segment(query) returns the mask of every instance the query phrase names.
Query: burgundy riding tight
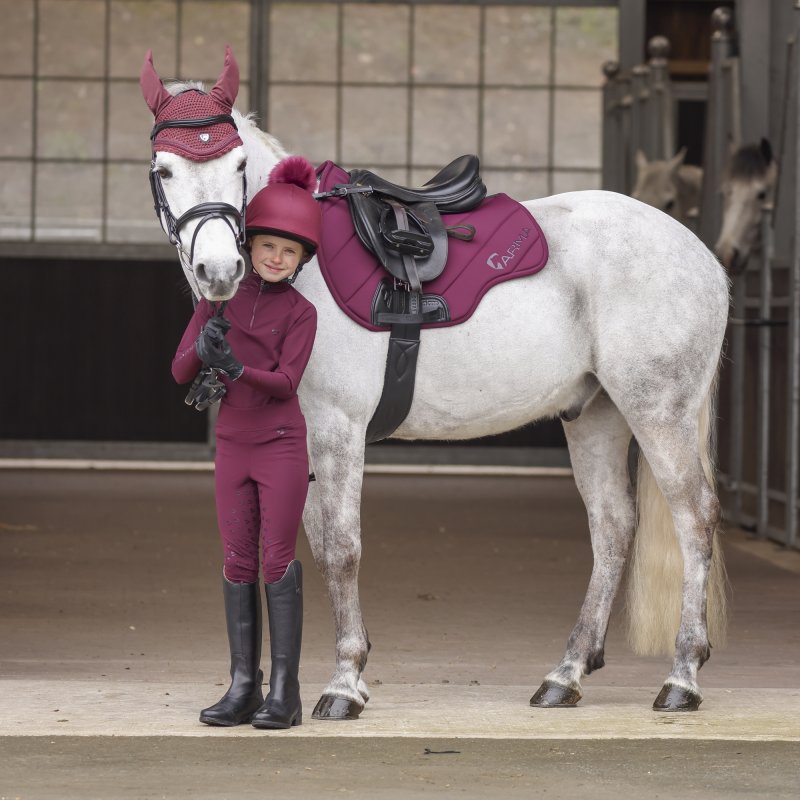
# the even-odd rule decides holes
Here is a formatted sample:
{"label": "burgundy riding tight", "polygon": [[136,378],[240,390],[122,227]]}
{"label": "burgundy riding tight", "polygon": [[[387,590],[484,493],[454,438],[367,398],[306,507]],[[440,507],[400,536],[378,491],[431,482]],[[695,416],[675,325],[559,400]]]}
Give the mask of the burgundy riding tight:
{"label": "burgundy riding tight", "polygon": [[224,574],[229,581],[251,583],[258,581],[260,541],[264,580],[268,583],[276,582],[283,576],[288,565],[295,558],[296,538],[308,488],[308,464],[305,426],[302,418],[291,427],[255,430],[232,429],[218,423],[215,469],[217,515],[224,551]]}

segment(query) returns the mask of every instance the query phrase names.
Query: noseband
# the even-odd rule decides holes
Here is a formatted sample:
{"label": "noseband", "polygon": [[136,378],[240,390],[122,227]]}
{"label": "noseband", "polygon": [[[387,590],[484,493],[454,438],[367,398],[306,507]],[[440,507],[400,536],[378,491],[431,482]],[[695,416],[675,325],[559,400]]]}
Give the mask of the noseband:
{"label": "noseband", "polygon": [[[242,172],[243,196],[241,210],[225,202],[205,202],[193,206],[178,218],[172,213],[164,192],[161,177],[156,170],[156,157],[154,149],[150,167],[149,177],[155,212],[171,244],[175,245],[181,255],[186,253],[180,237],[181,228],[191,219],[201,218],[191,238],[188,269],[193,270],[195,240],[202,226],[212,219],[220,219],[227,223],[239,247],[245,242],[245,213],[247,202],[247,191],[246,174]],[[238,130],[232,116],[227,113],[203,118],[180,120],[171,120],[160,122],[153,127],[150,136],[151,143],[162,129],[173,127],[182,127],[197,128],[223,123],[228,123]],[[231,216],[235,222],[235,228],[230,220]]]}

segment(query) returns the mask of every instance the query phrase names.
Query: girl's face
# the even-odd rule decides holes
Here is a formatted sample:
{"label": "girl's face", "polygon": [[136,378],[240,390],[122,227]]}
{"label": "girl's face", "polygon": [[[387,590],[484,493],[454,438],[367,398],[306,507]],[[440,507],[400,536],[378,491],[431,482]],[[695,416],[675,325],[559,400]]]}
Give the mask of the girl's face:
{"label": "girl's face", "polygon": [[304,254],[303,246],[296,241],[274,235],[260,234],[253,237],[251,244],[251,259],[255,270],[262,279],[271,283],[277,283],[291,276],[296,270]]}

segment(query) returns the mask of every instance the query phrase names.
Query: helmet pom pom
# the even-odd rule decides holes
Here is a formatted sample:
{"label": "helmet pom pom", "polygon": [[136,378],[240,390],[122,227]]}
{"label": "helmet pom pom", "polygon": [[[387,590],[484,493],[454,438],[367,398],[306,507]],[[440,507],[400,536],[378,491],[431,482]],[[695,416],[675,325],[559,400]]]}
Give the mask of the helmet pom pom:
{"label": "helmet pom pom", "polygon": [[311,192],[315,190],[317,181],[315,168],[308,160],[301,156],[290,156],[280,161],[272,170],[269,175],[268,184],[282,183],[294,185],[306,191]]}

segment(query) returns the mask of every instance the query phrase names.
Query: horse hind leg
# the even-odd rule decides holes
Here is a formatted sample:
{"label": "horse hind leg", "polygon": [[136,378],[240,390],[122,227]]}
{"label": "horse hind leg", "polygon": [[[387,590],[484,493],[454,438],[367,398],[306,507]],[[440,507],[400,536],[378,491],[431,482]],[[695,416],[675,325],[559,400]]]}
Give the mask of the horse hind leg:
{"label": "horse hind leg", "polygon": [[[702,697],[697,681],[697,672],[710,655],[708,612],[711,598],[712,630],[717,630],[719,639],[724,637],[726,580],[720,553],[713,547],[720,515],[720,506],[713,485],[709,458],[703,464],[703,456],[708,453],[708,438],[696,419],[673,425],[654,425],[635,431],[646,463],[639,465],[639,528],[628,599],[632,644],[637,652],[644,655],[674,654],[672,669],[652,707],[659,711],[692,711],[699,707]],[[680,551],[673,555],[670,551],[676,540]],[[671,595],[675,597],[674,612],[669,612]],[[667,504],[661,512],[650,508],[659,504]],[[700,417],[708,417],[710,400]]]}
{"label": "horse hind leg", "polygon": [[536,707],[573,707],[582,697],[581,678],[604,665],[604,643],[613,602],[621,577],[635,528],[634,498],[627,467],[627,459],[631,432],[625,420],[606,393],[602,391],[593,397],[576,420],[564,423],[576,484],[587,508],[594,561],[588,589],[576,624],[568,640],[565,654],[556,668],[548,675],[529,703]]}

